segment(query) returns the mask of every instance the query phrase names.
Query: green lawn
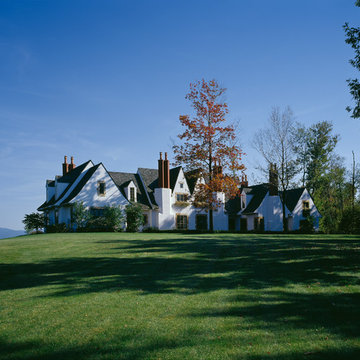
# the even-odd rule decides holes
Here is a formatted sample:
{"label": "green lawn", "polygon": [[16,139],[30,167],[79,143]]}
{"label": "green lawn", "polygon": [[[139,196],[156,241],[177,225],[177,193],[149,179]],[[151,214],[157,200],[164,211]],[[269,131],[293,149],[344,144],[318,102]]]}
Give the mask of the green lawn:
{"label": "green lawn", "polygon": [[0,359],[268,359],[360,359],[360,238],[353,236],[325,236],[206,234],[152,234],[105,233],[101,234],[63,234],[35,235],[0,241]]}

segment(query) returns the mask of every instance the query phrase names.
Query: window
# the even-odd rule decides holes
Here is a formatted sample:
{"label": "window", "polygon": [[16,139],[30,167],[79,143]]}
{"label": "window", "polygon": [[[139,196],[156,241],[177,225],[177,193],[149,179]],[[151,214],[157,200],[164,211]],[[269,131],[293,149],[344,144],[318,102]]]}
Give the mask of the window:
{"label": "window", "polygon": [[207,222],[207,215],[205,214],[197,214],[196,217],[196,230],[207,230],[208,227]]}
{"label": "window", "polygon": [[186,215],[177,215],[176,220],[176,228],[179,230],[187,230],[188,226],[188,219]]}
{"label": "window", "polygon": [[184,185],[183,183],[180,183],[180,188],[183,189]]}
{"label": "window", "polygon": [[181,202],[186,202],[187,200],[187,194],[182,194],[178,193],[176,196],[176,201]]}
{"label": "window", "polygon": [[310,208],[310,206],[309,201],[303,201],[303,210],[309,210]]}
{"label": "window", "polygon": [[104,181],[99,181],[98,184],[98,195],[101,196],[105,196],[106,190],[106,185]]}
{"label": "window", "polygon": [[94,207],[90,209],[90,214],[94,217],[102,217],[104,214],[104,209],[102,208],[94,208]]}
{"label": "window", "polygon": [[132,186],[130,189],[130,200],[131,202],[135,202],[135,190]]}

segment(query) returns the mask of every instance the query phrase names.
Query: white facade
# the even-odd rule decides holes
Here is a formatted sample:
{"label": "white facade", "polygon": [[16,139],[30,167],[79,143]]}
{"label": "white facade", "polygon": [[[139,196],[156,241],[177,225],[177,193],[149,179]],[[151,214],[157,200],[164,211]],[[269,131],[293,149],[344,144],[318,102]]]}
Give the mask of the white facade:
{"label": "white facade", "polygon": [[[102,163],[95,165],[89,161],[70,171],[66,171],[62,177],[57,177],[52,181],[48,180],[46,187],[46,202],[38,208],[47,214],[48,225],[64,223],[68,227],[73,227],[72,220],[72,206],[77,202],[83,203],[88,209],[96,211],[107,206],[119,206],[124,209],[129,203],[134,202],[140,204],[146,217],[144,228],[149,227],[156,228],[160,230],[205,230],[209,228],[209,214],[206,210],[194,207],[192,203],[197,184],[204,181],[201,177],[196,179],[195,184],[189,185],[192,183],[181,167],[170,169],[167,160],[159,159],[159,169],[149,169],[139,168],[137,173],[108,172]],[[247,183],[240,189],[240,195],[235,202],[239,207],[234,211],[228,206],[229,202],[225,198],[225,194],[220,192],[214,194],[220,204],[219,208],[213,211],[213,220],[214,230],[223,231],[231,230],[244,231],[244,225],[247,231],[282,231],[283,223],[282,203],[279,195],[271,194],[269,184],[265,184],[247,187]],[[310,195],[306,189],[295,189],[295,192],[290,193],[292,202],[286,209],[286,214],[289,230],[297,230],[304,219],[304,206],[308,206],[308,212],[316,221],[314,228],[318,229],[320,215]],[[63,167],[67,165],[65,160]]]}
{"label": "white facade", "polygon": [[[247,187],[241,191],[240,209],[237,216],[244,221],[236,221],[236,230],[242,230],[241,225],[246,226],[246,231],[254,231],[279,232],[283,231],[283,213],[282,202],[279,194],[275,195],[270,195],[269,184],[264,184],[251,187]],[[285,215],[287,219],[288,231],[294,231],[299,230],[301,226],[301,222],[306,220],[309,214],[314,221],[314,227],[315,231],[319,231],[319,222],[321,215],[317,209],[308,191],[304,188],[289,190],[287,191],[288,200],[285,206]],[[252,202],[256,204],[251,208]]]}

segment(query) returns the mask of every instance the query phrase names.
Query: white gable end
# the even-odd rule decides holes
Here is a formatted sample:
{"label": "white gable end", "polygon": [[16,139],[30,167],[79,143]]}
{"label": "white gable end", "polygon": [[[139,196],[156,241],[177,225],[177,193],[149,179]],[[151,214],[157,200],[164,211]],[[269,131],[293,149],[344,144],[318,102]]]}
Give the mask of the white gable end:
{"label": "white gable end", "polygon": [[[124,206],[129,203],[125,197],[122,194],[101,163],[98,168],[86,183],[81,190],[71,201],[71,203],[78,202],[83,202],[84,205],[88,207],[122,206]],[[104,189],[104,193],[103,194],[99,191],[101,182],[105,185],[101,185]]]}

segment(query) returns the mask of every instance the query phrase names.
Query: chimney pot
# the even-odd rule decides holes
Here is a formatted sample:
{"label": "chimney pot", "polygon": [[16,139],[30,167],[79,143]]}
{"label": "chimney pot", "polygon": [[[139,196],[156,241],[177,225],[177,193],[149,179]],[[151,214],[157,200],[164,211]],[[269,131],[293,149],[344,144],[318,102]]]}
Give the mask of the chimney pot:
{"label": "chimney pot", "polygon": [[167,152],[165,152],[165,161],[168,160],[167,157]]}
{"label": "chimney pot", "polygon": [[69,171],[69,164],[67,162],[67,156],[64,156],[64,163],[62,165],[63,172],[63,176],[67,174]]}
{"label": "chimney pot", "polygon": [[68,171],[70,171],[74,169],[75,169],[76,165],[74,163],[74,158],[75,157],[71,156],[71,162],[68,166]]}

